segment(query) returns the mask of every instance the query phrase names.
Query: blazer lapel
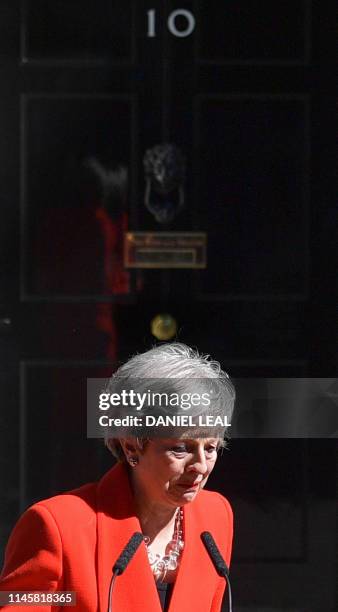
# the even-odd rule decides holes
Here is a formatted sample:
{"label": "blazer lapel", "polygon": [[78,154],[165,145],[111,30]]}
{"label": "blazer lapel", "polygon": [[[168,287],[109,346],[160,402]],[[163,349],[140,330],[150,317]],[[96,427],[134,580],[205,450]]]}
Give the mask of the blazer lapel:
{"label": "blazer lapel", "polygon": [[[100,612],[107,612],[108,606],[108,595],[113,565],[134,532],[141,532],[140,524],[135,512],[135,508],[126,467],[122,464],[116,464],[102,479],[99,483],[97,493],[97,566],[98,598]],[[117,577],[113,592],[113,609],[137,612],[144,612],[146,601],[146,609],[150,612],[161,612],[161,607],[154,580],[149,564],[145,544],[142,543],[122,575]]]}
{"label": "blazer lapel", "polygon": [[198,612],[204,612],[211,609],[211,601],[218,578],[216,573],[206,552],[200,537],[206,517],[200,516],[195,500],[184,507],[184,515],[183,528],[185,544],[183,549],[179,568],[169,607],[169,612],[181,612],[184,610]]}

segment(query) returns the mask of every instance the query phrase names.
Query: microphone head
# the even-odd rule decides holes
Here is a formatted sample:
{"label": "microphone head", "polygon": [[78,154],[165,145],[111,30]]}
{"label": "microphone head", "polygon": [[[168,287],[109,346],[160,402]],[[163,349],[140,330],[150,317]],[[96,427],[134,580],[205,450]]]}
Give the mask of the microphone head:
{"label": "microphone head", "polygon": [[142,533],[138,532],[135,532],[130,539],[120,555],[116,561],[113,567],[113,573],[120,575],[124,572],[127,566],[136,552],[138,548],[144,539]]}
{"label": "microphone head", "polygon": [[213,563],[216,570],[219,575],[228,579],[229,575],[229,569],[226,564],[212,536],[210,532],[205,531],[201,533],[201,538]]}

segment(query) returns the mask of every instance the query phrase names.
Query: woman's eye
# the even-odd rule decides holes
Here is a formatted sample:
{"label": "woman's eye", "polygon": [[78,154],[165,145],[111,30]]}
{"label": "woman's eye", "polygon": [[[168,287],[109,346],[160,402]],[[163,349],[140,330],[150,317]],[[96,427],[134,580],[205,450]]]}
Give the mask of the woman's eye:
{"label": "woman's eye", "polygon": [[211,446],[207,448],[206,451],[210,453],[215,452],[213,451],[217,451],[217,447],[215,446]]}
{"label": "woman's eye", "polygon": [[185,446],[175,446],[171,448],[171,452],[172,451],[176,453],[183,453],[187,452],[187,450]]}
{"label": "woman's eye", "polygon": [[[185,446],[175,446],[170,448],[171,451],[177,454],[181,454],[190,452],[192,453],[195,451],[192,449],[190,449]],[[217,451],[217,447],[215,446],[205,447],[205,453],[208,455],[212,454]]]}

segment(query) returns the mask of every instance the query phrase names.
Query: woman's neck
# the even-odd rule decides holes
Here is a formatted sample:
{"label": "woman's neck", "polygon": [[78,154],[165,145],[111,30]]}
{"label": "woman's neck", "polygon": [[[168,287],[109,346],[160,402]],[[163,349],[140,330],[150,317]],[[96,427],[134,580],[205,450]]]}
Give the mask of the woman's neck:
{"label": "woman's neck", "polygon": [[151,542],[160,532],[172,531],[175,523],[175,519],[177,508],[173,506],[166,506],[153,500],[149,499],[136,480],[131,473],[130,481],[134,496],[136,511],[143,533],[149,536]]}

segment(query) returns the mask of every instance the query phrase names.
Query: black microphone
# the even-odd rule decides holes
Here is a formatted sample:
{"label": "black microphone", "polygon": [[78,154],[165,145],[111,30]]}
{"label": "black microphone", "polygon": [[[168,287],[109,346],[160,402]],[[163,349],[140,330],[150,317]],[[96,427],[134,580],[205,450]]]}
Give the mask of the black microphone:
{"label": "black microphone", "polygon": [[138,548],[143,540],[143,535],[139,532],[135,532],[130,539],[120,555],[116,561],[113,567],[112,571],[118,575],[121,575],[125,570],[127,566],[136,552]]}
{"label": "black microphone", "polygon": [[111,604],[112,602],[112,594],[115,581],[116,577],[123,573],[142,542],[144,540],[143,535],[139,532],[135,532],[132,536],[116,561],[112,569],[113,573],[110,584],[109,588],[108,601],[108,612],[111,612],[112,608]]}
{"label": "black microphone", "polygon": [[232,612],[232,598],[231,587],[229,577],[229,569],[224,560],[210,532],[205,531],[201,533],[201,538],[213,563],[216,570],[219,575],[227,580],[228,586],[228,594],[229,612]]}

